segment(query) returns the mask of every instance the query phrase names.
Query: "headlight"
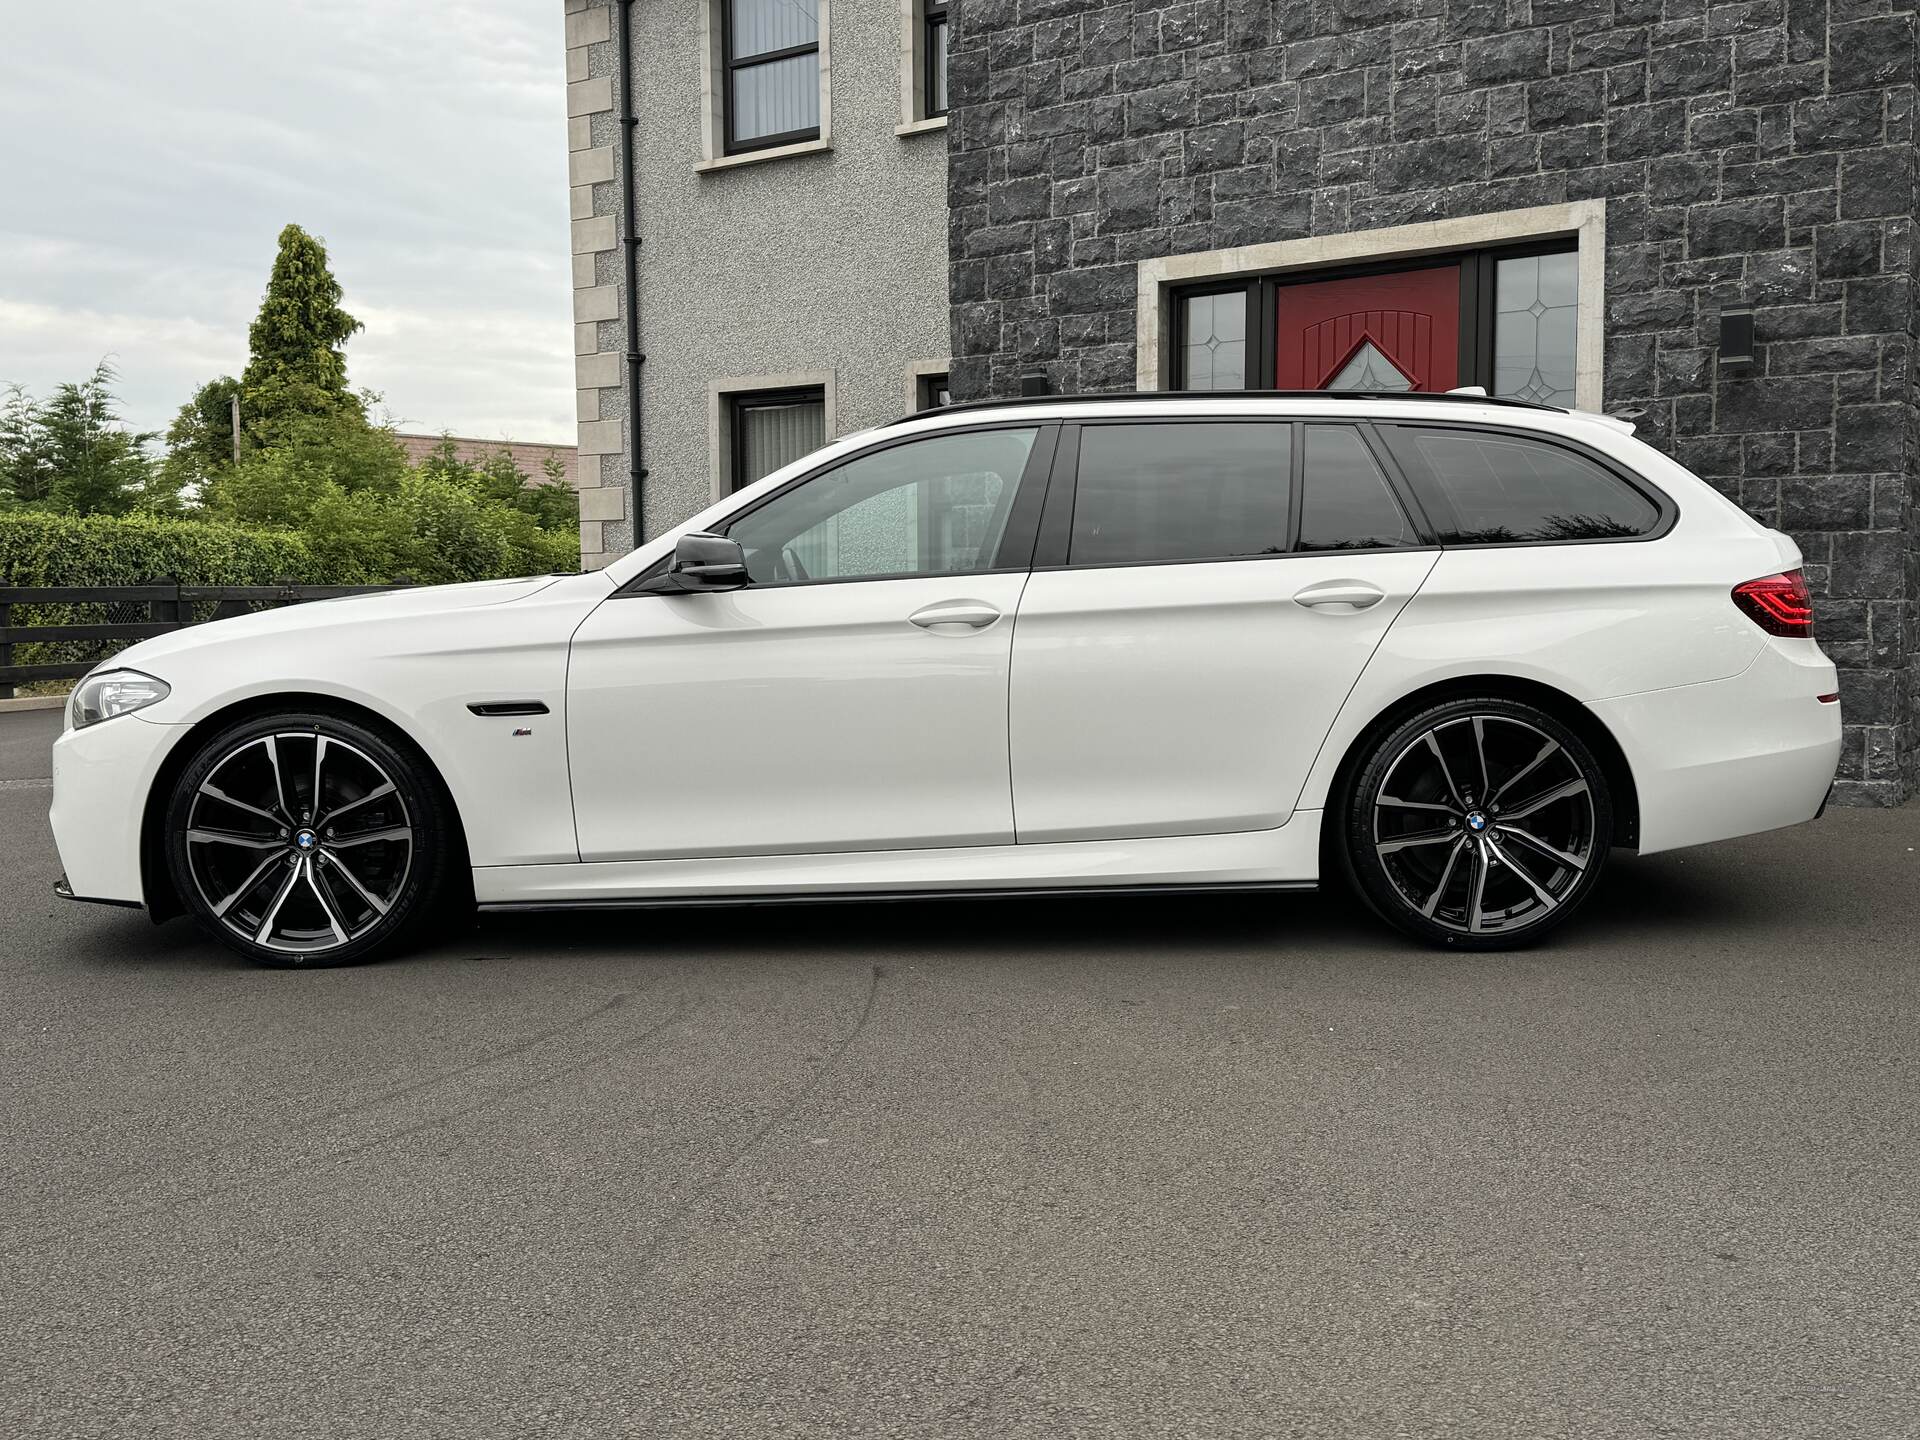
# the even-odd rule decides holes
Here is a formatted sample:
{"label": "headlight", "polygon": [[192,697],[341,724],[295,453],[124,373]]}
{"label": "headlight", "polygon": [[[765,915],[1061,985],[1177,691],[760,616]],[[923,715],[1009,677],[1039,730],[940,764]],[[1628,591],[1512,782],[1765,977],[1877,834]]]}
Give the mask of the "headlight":
{"label": "headlight", "polygon": [[70,700],[69,717],[73,729],[81,729],[101,721],[141,709],[166,699],[171,689],[163,680],[129,669],[105,669],[90,674],[75,687]]}

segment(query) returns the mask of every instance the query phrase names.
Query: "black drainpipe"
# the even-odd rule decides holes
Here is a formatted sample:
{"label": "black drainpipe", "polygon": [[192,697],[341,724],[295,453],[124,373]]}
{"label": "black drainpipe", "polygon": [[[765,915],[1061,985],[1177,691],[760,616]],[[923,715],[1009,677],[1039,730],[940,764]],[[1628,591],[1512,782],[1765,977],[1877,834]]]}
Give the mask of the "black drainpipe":
{"label": "black drainpipe", "polygon": [[639,347],[638,308],[638,254],[641,241],[635,223],[636,203],[633,152],[638,121],[633,98],[633,72],[631,31],[633,0],[619,0],[618,50],[621,79],[621,141],[622,191],[621,204],[625,297],[625,348],[629,433],[629,461],[633,542],[636,547],[643,541],[642,488],[648,472],[641,463],[641,369],[646,359]]}

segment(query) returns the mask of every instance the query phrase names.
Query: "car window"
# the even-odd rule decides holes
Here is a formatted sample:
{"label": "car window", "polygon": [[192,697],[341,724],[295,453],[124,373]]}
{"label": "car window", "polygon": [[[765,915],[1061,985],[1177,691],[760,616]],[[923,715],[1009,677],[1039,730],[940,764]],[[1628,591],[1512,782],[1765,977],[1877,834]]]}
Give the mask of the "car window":
{"label": "car window", "polygon": [[1076,566],[1278,555],[1288,548],[1291,426],[1284,422],[1174,423],[1082,426],[1068,560]]}
{"label": "car window", "polygon": [[1038,430],[1025,428],[946,435],[910,442],[863,455],[790,489],[731,523],[724,532],[743,546],[752,580],[758,584],[960,573],[991,568],[1016,490]]}
{"label": "car window", "polygon": [[1651,532],[1659,522],[1660,510],[1650,499],[1595,462],[1571,450],[1529,438],[1467,430],[1382,427],[1444,542],[1473,543],[1631,538]]}
{"label": "car window", "polygon": [[1305,427],[1302,504],[1299,549],[1306,551],[1350,550],[1401,546],[1416,543],[1416,537],[1388,480],[1358,430],[1346,425],[1309,425]]}

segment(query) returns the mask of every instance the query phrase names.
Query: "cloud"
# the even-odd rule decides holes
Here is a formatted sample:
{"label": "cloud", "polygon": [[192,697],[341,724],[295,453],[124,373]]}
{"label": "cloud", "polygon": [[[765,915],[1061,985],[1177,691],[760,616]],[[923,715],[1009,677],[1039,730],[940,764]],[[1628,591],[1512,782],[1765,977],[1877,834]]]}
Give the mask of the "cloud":
{"label": "cloud", "polygon": [[272,263],[279,228],[297,222],[326,240],[350,310],[368,324],[347,349],[352,383],[382,391],[392,412],[425,429],[563,442],[574,438],[561,7],[519,0],[299,0],[277,5],[191,0],[161,6],[109,0],[89,6],[11,6],[0,61],[0,196],[0,377],[41,390],[85,374],[102,355],[116,355],[130,421],[159,430],[199,383],[245,365],[246,334]]}

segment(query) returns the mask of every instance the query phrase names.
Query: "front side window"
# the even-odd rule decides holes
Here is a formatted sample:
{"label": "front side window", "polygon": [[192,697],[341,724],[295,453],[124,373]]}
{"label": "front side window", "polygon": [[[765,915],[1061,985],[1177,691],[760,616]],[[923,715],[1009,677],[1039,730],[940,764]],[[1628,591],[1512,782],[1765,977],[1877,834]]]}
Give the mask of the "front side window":
{"label": "front side window", "polygon": [[1527,438],[1472,430],[1389,425],[1380,427],[1444,543],[1481,544],[1634,538],[1652,532],[1660,521],[1660,509],[1651,499],[1596,462],[1567,448]]}
{"label": "front side window", "polygon": [[1285,553],[1288,547],[1291,426],[1284,422],[1196,422],[1192,423],[1087,425],[1082,427],[1068,561],[1072,565],[1105,565],[1234,558]]}
{"label": "front side window", "polygon": [[916,440],[863,455],[790,489],[728,525],[725,532],[745,550],[750,576],[756,585],[964,573],[992,569],[1014,497],[1038,432],[1035,428],[970,432]]}
{"label": "front side window", "polygon": [[1359,432],[1348,425],[1306,425],[1305,430],[1301,518],[1298,548],[1303,552],[1387,548],[1416,544],[1417,539],[1386,477]]}
{"label": "front side window", "polygon": [[811,453],[825,444],[825,401],[823,389],[812,387],[803,389],[739,394],[731,398],[732,430],[732,462],[731,489],[738,490]]}
{"label": "front side window", "polygon": [[945,115],[949,108],[947,84],[948,32],[948,13],[946,0],[923,0],[923,42],[925,62],[923,85],[925,116],[931,118]]}
{"label": "front side window", "polygon": [[819,0],[721,0],[724,18],[726,149],[731,153],[819,138],[820,129],[819,34]]}

